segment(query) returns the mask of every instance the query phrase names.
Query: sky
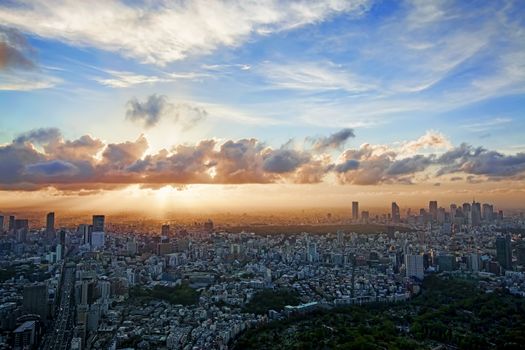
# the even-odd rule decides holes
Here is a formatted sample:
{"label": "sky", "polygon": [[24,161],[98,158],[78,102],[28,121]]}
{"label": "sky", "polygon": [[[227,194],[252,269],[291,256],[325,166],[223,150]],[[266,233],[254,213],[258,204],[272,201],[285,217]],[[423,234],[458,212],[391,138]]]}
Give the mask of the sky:
{"label": "sky", "polygon": [[7,0],[0,2],[0,208],[61,208],[162,211],[179,209],[242,210],[262,208],[343,207],[358,199],[363,205],[388,207],[391,201],[416,208],[435,198],[442,204],[475,200],[491,202],[502,208],[525,208],[525,3],[521,1],[391,1],[385,0],[267,1],[30,0]]}

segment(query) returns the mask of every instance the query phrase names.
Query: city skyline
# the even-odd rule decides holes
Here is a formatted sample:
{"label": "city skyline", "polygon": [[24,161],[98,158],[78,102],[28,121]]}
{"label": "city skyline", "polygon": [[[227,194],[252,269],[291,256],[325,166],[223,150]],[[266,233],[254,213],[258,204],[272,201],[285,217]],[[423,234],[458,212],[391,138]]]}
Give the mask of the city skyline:
{"label": "city skyline", "polygon": [[89,4],[42,0],[8,2],[0,5],[0,174],[0,207],[15,210],[44,210],[49,207],[87,212],[102,205],[114,212],[141,210],[148,212],[187,210],[275,210],[319,207],[338,208],[355,199],[372,207],[384,206],[384,199],[399,202],[401,206],[418,206],[429,196],[439,201],[459,202],[461,198],[473,198],[506,209],[523,209],[525,192],[524,113],[525,80],[524,7],[520,2],[381,2],[371,1],[214,2],[213,6],[200,1],[154,4],[147,2],[94,1]]}

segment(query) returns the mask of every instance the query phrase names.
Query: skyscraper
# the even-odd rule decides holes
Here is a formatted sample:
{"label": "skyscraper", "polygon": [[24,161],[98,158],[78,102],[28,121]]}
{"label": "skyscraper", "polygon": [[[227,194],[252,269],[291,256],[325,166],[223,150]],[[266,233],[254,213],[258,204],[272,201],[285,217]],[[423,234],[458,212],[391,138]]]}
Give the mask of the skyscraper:
{"label": "skyscraper", "polygon": [[93,232],[104,232],[105,230],[105,216],[103,215],[93,215],[93,224],[92,222],[93,228]]}
{"label": "skyscraper", "polygon": [[4,216],[2,215],[0,215],[0,233],[2,233],[4,228]]}
{"label": "skyscraper", "polygon": [[510,235],[506,235],[497,237],[496,242],[496,252],[497,260],[502,267],[506,270],[512,269],[512,257],[511,240]]}
{"label": "skyscraper", "polygon": [[406,277],[415,277],[421,280],[424,278],[424,262],[423,255],[416,255],[407,254],[405,257]]}
{"label": "skyscraper", "polygon": [[391,211],[391,217],[393,222],[395,223],[399,223],[400,221],[400,209],[396,202],[392,202]]}
{"label": "skyscraper", "polygon": [[9,231],[13,231],[15,228],[15,216],[11,215],[10,217],[9,215],[9,222],[8,229]]}
{"label": "skyscraper", "polygon": [[48,308],[48,298],[49,298],[47,285],[43,283],[37,283],[39,284],[25,285],[23,291],[23,308],[26,313],[39,314],[44,322],[47,318]]}
{"label": "skyscraper", "polygon": [[170,235],[170,225],[166,224],[165,224],[161,226],[161,235],[167,237]]}
{"label": "skyscraper", "polygon": [[471,222],[472,226],[479,226],[481,222],[481,205],[479,202],[475,202],[473,201],[471,208]]}
{"label": "skyscraper", "polygon": [[352,219],[353,221],[357,221],[359,217],[359,203],[357,201],[353,201],[352,204]]}
{"label": "skyscraper", "polygon": [[435,221],[437,220],[438,212],[438,206],[437,201],[430,201],[429,204],[429,212],[433,221]]}
{"label": "skyscraper", "polygon": [[46,219],[46,234],[48,238],[53,238],[55,234],[55,213],[53,212],[51,212],[47,214]]}
{"label": "skyscraper", "polygon": [[493,207],[494,206],[486,203],[485,202],[482,206],[482,215],[483,221],[488,222],[492,222],[494,217]]}

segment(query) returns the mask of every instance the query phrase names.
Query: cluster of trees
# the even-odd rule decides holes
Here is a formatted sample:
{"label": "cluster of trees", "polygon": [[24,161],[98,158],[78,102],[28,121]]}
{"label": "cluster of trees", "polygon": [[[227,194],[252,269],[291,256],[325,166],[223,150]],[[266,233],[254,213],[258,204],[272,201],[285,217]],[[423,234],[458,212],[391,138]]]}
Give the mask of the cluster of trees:
{"label": "cluster of trees", "polygon": [[274,322],[260,328],[247,331],[234,344],[236,349],[424,349],[429,349],[439,345],[447,345],[465,349],[521,349],[525,341],[525,299],[513,296],[503,291],[484,293],[477,288],[476,282],[431,276],[424,281],[422,293],[409,302],[394,304],[373,304],[332,309],[328,311],[320,311],[303,316]]}
{"label": "cluster of trees", "polygon": [[284,289],[279,289],[275,290],[269,289],[263,289],[255,294],[251,301],[245,305],[242,312],[260,314],[266,314],[269,310],[282,311],[286,305],[299,305],[300,303],[299,295],[294,290]]}

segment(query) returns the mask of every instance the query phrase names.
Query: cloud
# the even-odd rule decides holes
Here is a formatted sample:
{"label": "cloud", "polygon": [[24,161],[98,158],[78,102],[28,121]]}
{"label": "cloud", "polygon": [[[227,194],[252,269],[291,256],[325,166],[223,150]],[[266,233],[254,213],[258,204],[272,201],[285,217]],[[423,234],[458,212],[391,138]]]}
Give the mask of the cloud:
{"label": "cloud", "polygon": [[401,153],[412,154],[418,152],[423,149],[438,149],[442,148],[447,149],[451,148],[452,146],[451,142],[441,133],[434,131],[427,131],[425,134],[416,140],[407,142],[402,146]]}
{"label": "cloud", "polygon": [[342,90],[352,94],[362,93],[374,89],[373,85],[365,82],[354,74],[348,72],[342,68],[329,62],[323,64],[310,62],[296,62],[289,64],[280,64],[274,63],[262,65],[259,70],[259,74],[269,83],[271,87],[281,89],[300,90],[312,92],[316,92]]}
{"label": "cloud", "polygon": [[72,164],[61,160],[53,160],[49,161],[31,164],[26,166],[25,171],[27,174],[49,176],[66,175],[70,175],[75,174],[78,170],[78,168]]}
{"label": "cloud", "polygon": [[294,150],[290,149],[280,149],[269,152],[263,162],[263,169],[268,172],[273,173],[288,173],[294,171],[303,164],[308,163],[311,157],[307,153]]}
{"label": "cloud", "polygon": [[34,56],[35,50],[29,44],[26,39],[18,30],[0,25],[0,71],[2,75],[2,79],[0,79],[0,91],[27,91],[48,88],[55,86],[61,80],[47,75],[37,65],[34,60]]}
{"label": "cloud", "polygon": [[327,137],[323,137],[316,139],[311,139],[313,146],[314,150],[319,151],[324,151],[331,148],[334,149],[338,149],[343,146],[346,141],[350,138],[355,138],[354,130],[349,128],[345,128]]}
{"label": "cloud", "polygon": [[30,70],[36,67],[29,55],[32,53],[32,49],[25,39],[25,37],[17,30],[0,26],[0,71],[10,69],[15,69]]}
{"label": "cloud", "polygon": [[38,128],[40,129],[35,129],[25,133],[23,133],[16,137],[13,141],[13,143],[19,143],[17,144],[28,142],[40,144],[47,144],[51,143],[56,142],[62,138],[60,130],[56,128]]}
{"label": "cloud", "polygon": [[95,77],[93,79],[102,85],[114,88],[126,88],[137,85],[173,82],[184,79],[185,80],[195,80],[210,76],[209,74],[189,72],[175,72],[162,74],[161,76],[153,75],[147,75],[124,71],[107,70],[103,71],[110,77]]}
{"label": "cloud", "polygon": [[127,104],[126,119],[136,122],[141,122],[145,128],[150,128],[156,125],[164,117],[169,117],[173,118],[174,122],[181,124],[182,128],[186,130],[192,127],[197,123],[206,118],[208,113],[205,109],[188,103],[173,104],[168,102],[167,97],[162,95],[152,94],[144,102],[140,102],[137,98],[130,99]]}
{"label": "cloud", "polygon": [[494,118],[478,122],[475,122],[468,124],[461,125],[461,127],[474,132],[483,132],[492,131],[500,128],[504,125],[512,122],[512,118],[499,117]]}
{"label": "cloud", "polygon": [[137,122],[137,121],[142,122],[146,128],[154,126],[158,123],[162,115],[169,112],[173,106],[167,102],[167,97],[154,94],[149,96],[146,101],[142,102],[135,98],[131,99],[127,104],[126,119]]}
{"label": "cloud", "polygon": [[[106,143],[89,135],[84,135],[74,140],[65,140],[58,129],[49,128],[32,130],[15,137],[12,143],[0,146],[0,190],[33,190],[50,187],[69,191],[119,188],[132,184],[153,188],[169,185],[180,187],[189,184],[318,183],[334,177],[341,184],[364,185],[434,183],[443,183],[441,176],[447,174],[451,175],[448,181],[460,181],[464,179],[468,184],[484,181],[521,181],[525,175],[525,153],[507,154],[463,144],[440,154],[416,154],[408,156],[401,152],[402,148],[385,145],[364,144],[359,147],[344,150],[334,162],[330,153],[323,153],[311,148],[299,148],[290,141],[275,149],[256,139],[226,140],[222,142],[215,140],[203,140],[193,145],[182,144],[147,155],[148,141],[144,135],[140,135],[136,140],[117,143]],[[329,140],[333,135],[320,139]]]}
{"label": "cloud", "polygon": [[268,1],[253,2],[239,1],[208,1],[200,0],[185,2],[165,2],[158,4],[147,2],[128,2],[112,0],[96,0],[88,2],[74,2],[34,0],[21,2],[16,6],[0,5],[0,21],[19,30],[45,38],[54,39],[78,46],[87,46],[120,53],[147,63],[162,65],[185,58],[191,55],[208,54],[221,47],[235,47],[245,42],[254,35],[266,35],[270,33],[295,29],[309,24],[321,22],[334,15],[344,13],[359,15],[368,9],[367,0],[339,1],[288,1],[284,2]]}

